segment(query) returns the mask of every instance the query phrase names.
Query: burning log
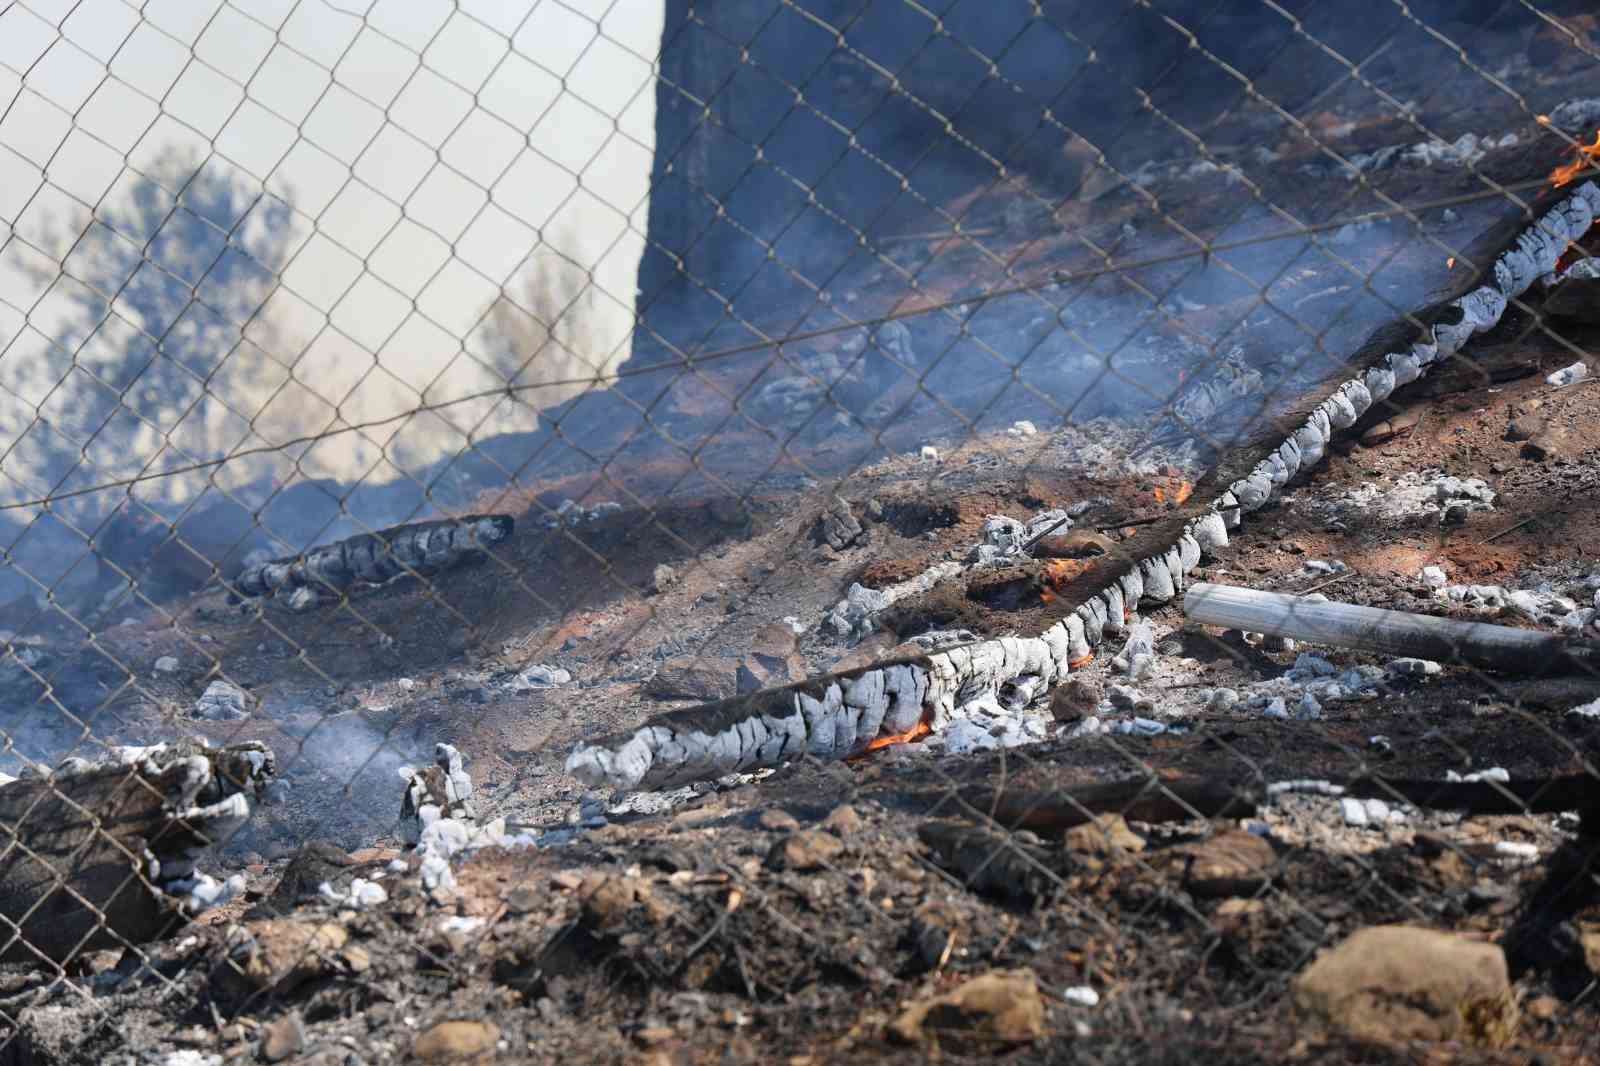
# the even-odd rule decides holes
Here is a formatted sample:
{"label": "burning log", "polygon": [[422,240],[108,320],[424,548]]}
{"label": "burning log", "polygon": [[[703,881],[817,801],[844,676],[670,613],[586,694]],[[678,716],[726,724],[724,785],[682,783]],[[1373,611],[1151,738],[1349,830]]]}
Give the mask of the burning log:
{"label": "burning log", "polygon": [[1544,674],[1580,671],[1593,673],[1600,664],[1600,644],[1576,641],[1559,634],[1436,617],[1206,583],[1194,585],[1185,598],[1184,611],[1190,619],[1207,624],[1400,657],[1459,662],[1484,669],[1523,674]]}
{"label": "burning log", "polygon": [[302,556],[281,558],[246,568],[233,583],[235,591],[245,596],[256,597],[306,588],[312,591],[343,592],[359,584],[380,584],[407,572],[426,576],[481,556],[487,548],[508,539],[514,528],[514,519],[505,515],[479,515],[392,527],[373,534],[363,534],[314,548]]}
{"label": "burning log", "polygon": [[[663,787],[777,763],[804,753],[836,758],[877,747],[878,738],[901,739],[961,718],[963,705],[998,693],[998,687],[1029,673],[1039,681],[1028,687],[1037,699],[1086,657],[1139,606],[1171,603],[1201,558],[1228,544],[1228,532],[1241,526],[1243,515],[1261,509],[1294,477],[1323,459],[1334,433],[1351,428],[1368,410],[1461,349],[1473,335],[1495,327],[1510,300],[1556,269],[1564,250],[1587,231],[1600,209],[1600,187],[1585,181],[1528,227],[1493,263],[1492,284],[1481,285],[1443,306],[1421,336],[1333,389],[1292,432],[1212,501],[1207,511],[1188,520],[1169,547],[1142,558],[1077,604],[1041,637],[992,640],[686,709],[651,720],[631,734],[580,745],[567,760],[567,770],[589,784],[626,789]],[[1033,534],[1037,541],[1066,523],[1057,521]]]}
{"label": "burning log", "polygon": [[195,871],[195,862],[211,846],[224,842],[244,824],[276,767],[272,751],[256,742],[216,750],[199,741],[120,750],[106,763],[89,764],[79,760],[47,777],[28,777],[0,786],[0,833],[7,843],[0,864],[0,962],[63,962],[86,951],[120,947],[161,938],[183,921],[183,909],[213,903],[242,887],[242,880],[220,886]]}

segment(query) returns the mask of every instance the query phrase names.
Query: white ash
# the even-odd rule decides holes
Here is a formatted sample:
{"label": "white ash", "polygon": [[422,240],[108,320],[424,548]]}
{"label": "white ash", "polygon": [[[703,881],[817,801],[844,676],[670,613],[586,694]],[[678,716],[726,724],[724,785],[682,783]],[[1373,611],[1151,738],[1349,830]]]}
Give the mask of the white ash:
{"label": "white ash", "polygon": [[1311,501],[1310,508],[1326,519],[1336,520],[1344,524],[1366,521],[1373,517],[1393,521],[1441,515],[1449,508],[1463,508],[1467,512],[1492,510],[1496,493],[1478,477],[1464,479],[1444,474],[1436,468],[1402,474],[1389,489],[1369,481],[1341,491],[1330,499]]}
{"label": "white ash", "polygon": [[1437,675],[1442,672],[1442,665],[1437,662],[1413,657],[1404,657],[1391,661],[1386,668],[1389,674],[1396,677],[1418,679]]}
{"label": "white ash", "polygon": [[1571,708],[1566,712],[1566,716],[1594,720],[1600,720],[1600,698]]}
{"label": "white ash", "polygon": [[1569,134],[1591,134],[1600,124],[1600,97],[1592,98],[1577,98],[1564,102],[1551,110],[1547,116],[1550,125]]}
{"label": "white ash", "polygon": [[1422,567],[1419,575],[1424,585],[1429,588],[1438,589],[1445,587],[1448,583],[1448,578],[1443,569],[1435,565]]}
{"label": "white ash", "polygon": [[1339,560],[1308,559],[1302,565],[1303,572],[1310,575],[1329,575],[1345,573],[1350,569],[1347,564]]}
{"label": "white ash", "polygon": [[1506,783],[1510,781],[1509,771],[1502,767],[1492,767],[1481,771],[1477,771],[1462,775],[1454,771],[1446,771],[1446,782],[1464,782],[1468,783],[1487,782]]}
{"label": "white ash", "polygon": [[1347,797],[1340,799],[1340,811],[1345,825],[1352,827],[1362,827],[1381,828],[1391,825],[1403,824],[1409,820],[1405,810],[1393,807],[1382,799],[1374,798],[1364,800]]}
{"label": "white ash", "polygon": [[940,461],[940,454],[936,447],[928,445],[923,445],[920,450],[919,456],[922,460],[936,463]]}
{"label": "white ash", "polygon": [[1032,421],[1025,420],[1019,420],[1007,429],[1007,435],[1015,437],[1031,437],[1037,435],[1038,430]]}
{"label": "white ash", "polygon": [[1138,680],[1149,675],[1154,666],[1155,656],[1155,635],[1151,623],[1142,619],[1128,627],[1128,636],[1123,648],[1113,660],[1113,666],[1127,674],[1130,679]]}
{"label": "white ash", "polygon": [[159,674],[171,674],[176,672],[179,668],[179,662],[177,658],[169,655],[158,657],[153,664],[153,671]]}
{"label": "white ash", "polygon": [[909,746],[933,753],[960,755],[977,751],[1016,747],[1045,740],[1049,723],[1042,717],[1014,712],[1004,708],[993,696],[985,696],[962,706],[962,716],[946,728],[928,736],[919,744]]}
{"label": "white ash", "polygon": [[514,676],[509,686],[515,690],[522,690],[554,687],[571,683],[572,677],[571,672],[562,667],[545,664],[534,664],[525,668]]}
{"label": "white ash", "polygon": [[1500,841],[1495,843],[1494,850],[1496,857],[1509,859],[1527,863],[1536,862],[1540,854],[1537,845],[1531,843],[1519,842]]}
{"label": "white ash", "polygon": [[623,508],[621,504],[611,501],[605,501],[586,507],[569,498],[565,498],[552,512],[541,516],[537,522],[545,529],[556,529],[565,526],[570,527],[597,522],[612,514],[619,513]]}
{"label": "white ash", "polygon": [[1547,376],[1546,381],[1551,385],[1557,387],[1565,387],[1586,379],[1589,375],[1589,369],[1586,363],[1576,362]]}
{"label": "white ash", "polygon": [[876,616],[899,600],[923,593],[962,570],[961,564],[951,561],[936,564],[914,577],[879,590],[870,589],[853,582],[846,594],[825,616],[822,623],[825,630],[846,639],[859,641],[874,630]]}
{"label": "white ash", "polygon": [[329,882],[321,882],[318,887],[318,894],[321,899],[334,905],[358,911],[371,909],[383,905],[388,899],[388,892],[374,880],[357,877],[352,879],[347,891],[339,891]]}
{"label": "white ash", "polygon": [[1509,606],[1536,621],[1566,628],[1580,628],[1594,618],[1593,607],[1580,610],[1576,601],[1548,588],[1511,590],[1499,585],[1449,585],[1434,591],[1434,600],[1486,612],[1496,612]]}

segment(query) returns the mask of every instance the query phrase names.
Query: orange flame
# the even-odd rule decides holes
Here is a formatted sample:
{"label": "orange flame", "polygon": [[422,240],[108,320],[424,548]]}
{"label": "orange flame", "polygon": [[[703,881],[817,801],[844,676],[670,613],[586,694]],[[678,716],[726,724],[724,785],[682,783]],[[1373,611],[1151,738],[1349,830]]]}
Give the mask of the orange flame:
{"label": "orange flame", "polygon": [[870,741],[867,746],[860,754],[864,755],[873,751],[896,744],[909,742],[932,732],[931,727],[925,718],[919,720],[910,730],[903,733],[887,735],[882,735]]}
{"label": "orange flame", "polygon": [[[1193,491],[1193,484],[1187,480],[1182,480],[1173,492],[1170,497],[1174,504],[1183,504]],[[1155,500],[1159,503],[1166,502],[1169,497],[1166,491],[1161,486],[1157,486],[1152,489]]]}
{"label": "orange flame", "polygon": [[1554,169],[1549,176],[1552,185],[1559,188],[1573,180],[1579,173],[1600,161],[1600,131],[1597,130],[1593,144],[1579,146],[1579,155],[1575,160]]}
{"label": "orange flame", "polygon": [[1447,269],[1453,269],[1455,261],[1455,257],[1451,256],[1447,258]]}
{"label": "orange flame", "polygon": [[1075,659],[1069,660],[1069,669],[1078,669],[1092,662],[1094,658],[1094,652],[1090,653]]}

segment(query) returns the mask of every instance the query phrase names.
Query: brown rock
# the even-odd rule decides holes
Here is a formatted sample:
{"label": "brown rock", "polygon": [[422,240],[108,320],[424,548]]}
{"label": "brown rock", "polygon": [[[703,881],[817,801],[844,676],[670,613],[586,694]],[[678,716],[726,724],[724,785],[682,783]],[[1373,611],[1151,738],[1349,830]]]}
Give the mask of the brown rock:
{"label": "brown rock", "polygon": [[1293,981],[1293,996],[1299,1008],[1357,1037],[1380,1041],[1473,1039],[1494,1044],[1513,1000],[1504,954],[1499,946],[1429,929],[1395,925],[1363,928],[1320,956]]}
{"label": "brown rock", "polygon": [[757,820],[758,826],[765,830],[775,832],[792,832],[799,829],[799,822],[788,812],[778,808],[770,808],[761,812]]}
{"label": "brown rock", "polygon": [[1523,458],[1533,461],[1542,461],[1548,458],[1554,451],[1554,441],[1549,435],[1545,434],[1527,441],[1522,446],[1520,453]]}
{"label": "brown rock", "polygon": [[1260,890],[1271,881],[1277,858],[1269,842],[1262,837],[1240,830],[1227,830],[1192,847],[1185,879],[1187,889],[1195,895],[1211,897],[1250,895]]}
{"label": "brown rock", "polygon": [[485,1060],[493,1054],[500,1036],[498,1027],[487,1021],[457,1021],[440,1022],[417,1036],[412,1049],[414,1057],[426,1062],[444,1062]]}
{"label": "brown rock", "polygon": [[1586,965],[1592,975],[1600,977],[1600,924],[1594,923],[1580,923],[1578,927],[1580,943]]}
{"label": "brown rock", "polygon": [[259,1047],[259,1055],[265,1061],[271,1063],[280,1062],[300,1052],[305,1047],[305,1033],[302,1021],[297,1012],[291,1012],[264,1026]]}
{"label": "brown rock", "polygon": [[1050,710],[1054,719],[1059,722],[1076,722],[1091,714],[1103,699],[1103,691],[1099,682],[1081,677],[1069,677],[1067,681],[1057,686],[1051,694]]}
{"label": "brown rock", "polygon": [[1377,422],[1365,430],[1360,439],[1361,445],[1369,447],[1384,443],[1391,440],[1410,435],[1419,423],[1421,417],[1420,412],[1408,411]]}
{"label": "brown rock", "polygon": [[770,623],[757,628],[752,635],[748,650],[751,655],[770,659],[781,662],[798,650],[798,636],[787,623]]}
{"label": "brown rock", "polygon": [[1548,423],[1543,419],[1536,416],[1525,415],[1513,419],[1509,422],[1505,437],[1507,441],[1518,442],[1529,441],[1543,433],[1547,429]]}
{"label": "brown rock", "polygon": [[827,832],[813,829],[793,833],[777,842],[767,856],[767,865],[774,870],[805,871],[819,869],[828,866],[844,852],[844,845],[838,838]]}
{"label": "brown rock", "polygon": [[1018,1045],[1033,1042],[1045,1034],[1045,1010],[1035,974],[1027,969],[996,971],[973,978],[944,995],[910,1005],[889,1025],[890,1036],[910,1044],[965,1044],[992,1049],[996,1045]]}
{"label": "brown rock", "polygon": [[822,820],[821,827],[843,838],[847,838],[859,832],[863,826],[863,820],[855,808],[846,803],[835,808]]}
{"label": "brown rock", "polygon": [[348,932],[337,923],[284,919],[247,922],[230,941],[228,953],[218,963],[213,974],[213,983],[237,997],[268,990],[283,996],[307,981],[333,972],[338,965],[338,954],[348,941]]}
{"label": "brown rock", "polygon": [[1101,816],[1095,821],[1071,828],[1065,834],[1065,847],[1076,855],[1112,858],[1125,854],[1142,852],[1146,845],[1145,840],[1131,830],[1121,814],[1107,814]]}
{"label": "brown rock", "polygon": [[666,660],[658,668],[656,673],[645,686],[645,693],[656,698],[714,700],[732,697],[736,692],[736,663],[732,659],[713,656],[686,656]]}

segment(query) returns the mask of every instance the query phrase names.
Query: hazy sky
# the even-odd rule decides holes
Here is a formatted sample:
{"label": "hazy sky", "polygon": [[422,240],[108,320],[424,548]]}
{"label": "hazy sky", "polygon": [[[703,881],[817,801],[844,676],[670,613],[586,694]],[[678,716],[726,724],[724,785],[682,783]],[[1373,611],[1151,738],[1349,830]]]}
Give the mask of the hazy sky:
{"label": "hazy sky", "polygon": [[[132,474],[154,458],[173,465],[494,387],[510,362],[485,326],[485,313],[503,293],[522,309],[502,306],[500,318],[533,346],[542,332],[534,319],[578,301],[524,380],[577,377],[625,358],[646,215],[654,120],[653,70],[663,18],[660,0],[229,0],[29,0],[0,7],[0,443],[0,497],[29,497],[61,476],[60,455],[87,454],[74,483]],[[327,442],[305,460],[308,474],[355,477],[379,459],[381,445],[415,463],[460,449],[466,431],[532,430],[529,408],[492,400]],[[230,483],[287,466],[251,460],[217,478]],[[203,487],[204,480],[172,479],[178,496]],[[121,292],[105,322],[104,298]],[[539,404],[571,393],[528,395]]]}

